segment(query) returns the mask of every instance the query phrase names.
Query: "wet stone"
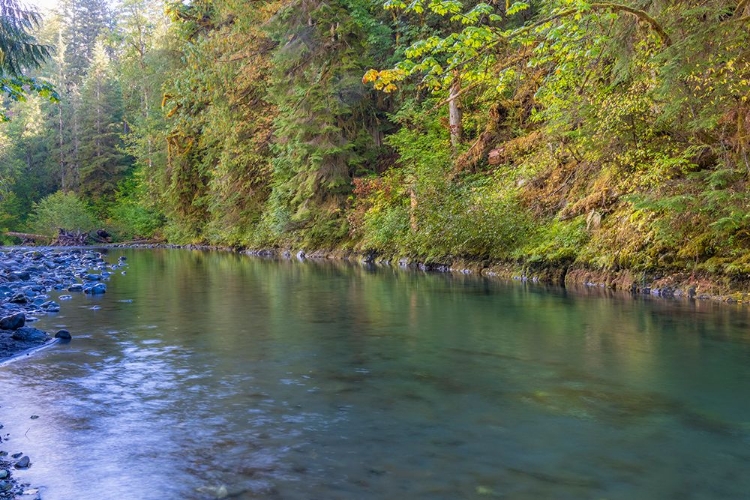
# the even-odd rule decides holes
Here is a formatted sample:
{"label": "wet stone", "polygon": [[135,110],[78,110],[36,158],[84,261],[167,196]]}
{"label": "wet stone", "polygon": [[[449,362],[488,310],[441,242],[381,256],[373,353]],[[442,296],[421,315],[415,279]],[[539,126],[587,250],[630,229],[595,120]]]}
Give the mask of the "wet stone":
{"label": "wet stone", "polygon": [[24,326],[26,322],[26,317],[24,313],[20,312],[9,316],[3,317],[0,321],[0,329],[5,330],[16,330]]}
{"label": "wet stone", "polygon": [[59,312],[61,308],[60,305],[53,301],[48,301],[41,304],[40,308],[48,312]]}
{"label": "wet stone", "polygon": [[16,304],[27,304],[29,301],[27,296],[23,293],[16,293],[10,300],[9,302]]}
{"label": "wet stone", "polygon": [[72,336],[68,330],[62,329],[55,334],[55,338],[57,338],[63,340],[68,340],[72,339]]}
{"label": "wet stone", "polygon": [[97,283],[94,285],[88,285],[83,288],[84,293],[92,295],[97,295],[106,293],[107,288],[105,284],[101,283]]}
{"label": "wet stone", "polygon": [[18,329],[13,333],[12,337],[14,340],[28,342],[41,342],[45,341],[48,337],[45,332],[32,327],[23,327]]}
{"label": "wet stone", "polygon": [[24,469],[29,467],[31,463],[29,457],[27,456],[23,456],[23,457],[19,459],[17,463],[15,465],[16,468],[20,469]]}

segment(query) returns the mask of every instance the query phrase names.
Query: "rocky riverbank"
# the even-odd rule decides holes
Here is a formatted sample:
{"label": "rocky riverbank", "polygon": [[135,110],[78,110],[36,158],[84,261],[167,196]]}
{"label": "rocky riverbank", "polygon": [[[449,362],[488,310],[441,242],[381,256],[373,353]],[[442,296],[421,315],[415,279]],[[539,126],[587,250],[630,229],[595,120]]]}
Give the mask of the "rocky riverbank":
{"label": "rocky riverbank", "polygon": [[593,270],[573,265],[567,266],[541,265],[537,263],[531,265],[520,262],[494,262],[483,260],[461,259],[446,259],[440,262],[427,263],[413,258],[353,252],[340,250],[320,250],[312,251],[281,249],[248,249],[239,252],[249,255],[268,258],[323,259],[340,259],[359,262],[370,265],[396,266],[400,268],[418,269],[427,272],[445,272],[477,275],[501,280],[548,284],[574,289],[597,289],[634,296],[648,296],[669,299],[699,300],[732,303],[750,304],[750,276],[741,277],[669,271],[638,272],[627,270]]}
{"label": "rocky riverbank", "polygon": [[[39,316],[60,312],[61,305],[50,298],[50,292],[60,291],[58,300],[63,301],[72,298],[72,293],[98,294],[106,293],[106,282],[113,270],[122,265],[122,261],[112,265],[108,264],[99,252],[87,249],[62,249],[58,248],[36,249],[16,248],[0,252],[0,365],[56,341],[70,341],[71,335],[67,330],[59,330],[53,335],[30,326]],[[26,469],[32,464],[30,458],[20,453],[9,454],[3,449],[0,453],[0,500],[12,499],[22,494],[24,498],[34,498],[34,491],[17,482],[12,475],[13,469]],[[0,446],[8,436],[0,433]]]}
{"label": "rocky riverbank", "polygon": [[734,276],[673,270],[632,271],[627,269],[615,270],[595,270],[575,265],[553,265],[541,263],[507,262],[498,262],[476,259],[457,259],[447,258],[439,262],[425,262],[417,258],[382,255],[372,252],[359,252],[341,249],[326,249],[311,250],[280,248],[237,248],[197,244],[181,245],[161,243],[111,245],[115,247],[160,248],[235,252],[256,257],[304,260],[345,260],[370,265],[392,266],[407,269],[417,269],[427,272],[447,272],[465,275],[470,274],[501,280],[547,284],[582,290],[602,290],[634,296],[647,296],[660,298],[722,302],[730,304],[750,304],[750,275]]}

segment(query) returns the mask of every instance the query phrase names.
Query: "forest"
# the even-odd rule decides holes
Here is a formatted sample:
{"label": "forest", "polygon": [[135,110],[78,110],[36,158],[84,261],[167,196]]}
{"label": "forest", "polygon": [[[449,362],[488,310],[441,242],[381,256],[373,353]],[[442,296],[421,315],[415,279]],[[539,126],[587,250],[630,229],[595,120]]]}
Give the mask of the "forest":
{"label": "forest", "polygon": [[15,0],[1,0],[0,64],[4,104],[0,129],[0,230],[52,234],[59,228],[89,230],[103,227],[119,241],[165,241],[179,244],[198,243],[240,248],[336,249],[432,262],[469,261],[650,273],[700,273],[740,281],[750,277],[750,0],[625,0],[621,3],[571,0],[485,2],[450,0],[61,0],[55,11],[34,13]]}

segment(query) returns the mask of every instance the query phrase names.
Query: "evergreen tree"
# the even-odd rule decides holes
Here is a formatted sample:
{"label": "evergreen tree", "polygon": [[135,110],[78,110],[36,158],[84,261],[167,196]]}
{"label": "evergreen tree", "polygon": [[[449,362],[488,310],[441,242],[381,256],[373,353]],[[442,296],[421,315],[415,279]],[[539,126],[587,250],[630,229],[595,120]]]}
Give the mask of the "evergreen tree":
{"label": "evergreen tree", "polygon": [[100,36],[106,29],[111,28],[112,23],[106,0],[62,0],[60,10],[62,17],[62,39],[65,63],[66,84],[79,86],[93,61],[96,44]]}
{"label": "evergreen tree", "polygon": [[352,176],[362,167],[366,157],[377,145],[365,126],[375,121],[375,112],[367,90],[361,83],[362,76],[369,63],[368,29],[375,23],[366,3],[338,0],[332,2],[296,1],[289,4],[278,14],[271,28],[272,35],[279,45],[274,57],[273,79],[269,94],[280,111],[275,123],[274,185],[269,216],[271,225],[279,233],[307,228],[308,233],[330,241],[347,235],[346,223],[341,211],[351,188]]}
{"label": "evergreen tree", "polygon": [[128,165],[128,158],[121,153],[122,145],[121,137],[124,132],[124,128],[121,90],[118,82],[111,73],[111,65],[102,43],[100,41],[94,50],[92,63],[88,70],[82,86],[80,115],[81,121],[79,156],[81,164],[80,169],[79,193],[101,209],[105,203],[111,202],[117,185]]}

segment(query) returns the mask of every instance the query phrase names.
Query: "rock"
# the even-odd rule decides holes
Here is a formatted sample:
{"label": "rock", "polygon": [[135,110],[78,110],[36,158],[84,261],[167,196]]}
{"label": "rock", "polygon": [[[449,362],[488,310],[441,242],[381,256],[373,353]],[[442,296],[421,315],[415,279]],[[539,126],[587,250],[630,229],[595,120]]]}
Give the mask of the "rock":
{"label": "rock", "polygon": [[12,338],[17,341],[34,342],[43,342],[49,338],[46,333],[42,331],[32,327],[23,327],[18,329],[13,333]]}
{"label": "rock", "polygon": [[31,463],[29,458],[28,456],[24,456],[16,462],[15,467],[19,469],[24,469],[29,467]]}
{"label": "rock", "polygon": [[26,317],[24,313],[20,312],[18,313],[4,317],[0,320],[0,329],[5,330],[16,330],[24,326],[26,322]]}
{"label": "rock", "polygon": [[31,277],[29,272],[25,271],[15,271],[11,273],[12,280],[13,279],[20,281],[26,281],[30,280]]}
{"label": "rock", "polygon": [[55,339],[56,338],[64,340],[71,340],[72,338],[70,332],[64,329],[60,329],[55,335]]}
{"label": "rock", "polygon": [[68,291],[71,292],[79,292],[83,291],[83,285],[81,284],[76,283],[76,284],[71,285],[68,287]]}
{"label": "rock", "polygon": [[10,481],[4,480],[0,480],[0,492],[6,492],[12,489],[13,485]]}
{"label": "rock", "polygon": [[301,261],[306,259],[306,254],[304,250],[300,250],[296,255],[296,258]]}
{"label": "rock", "polygon": [[59,312],[61,308],[60,305],[53,301],[48,301],[41,304],[40,308],[48,312]]}
{"label": "rock", "polygon": [[83,287],[83,291],[85,294],[96,295],[102,294],[106,293],[107,288],[104,283],[97,283],[93,285],[87,285]]}
{"label": "rock", "polygon": [[23,293],[15,293],[17,294],[13,295],[9,302],[16,304],[27,304],[29,301],[27,296]]}
{"label": "rock", "polygon": [[0,479],[6,479],[10,477],[10,471],[6,469],[1,469],[0,472]]}

